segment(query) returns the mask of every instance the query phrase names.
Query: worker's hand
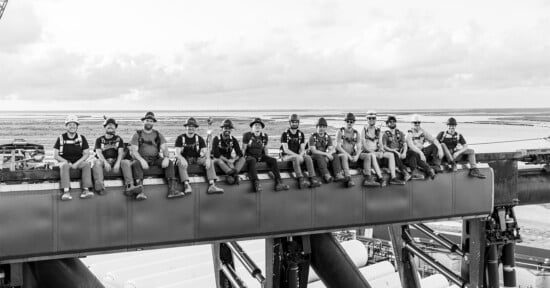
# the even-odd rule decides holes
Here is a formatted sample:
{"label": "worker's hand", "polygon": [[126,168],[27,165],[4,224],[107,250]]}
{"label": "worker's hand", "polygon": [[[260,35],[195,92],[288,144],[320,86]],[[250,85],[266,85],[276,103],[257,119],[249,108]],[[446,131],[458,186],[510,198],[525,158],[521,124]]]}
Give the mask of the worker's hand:
{"label": "worker's hand", "polygon": [[327,152],[326,157],[331,161],[333,161],[334,157],[332,154],[328,153]]}
{"label": "worker's hand", "polygon": [[70,165],[70,168],[74,169],[78,169],[78,165],[75,161],[75,163],[68,164]]}
{"label": "worker's hand", "polygon": [[404,152],[402,153],[400,153],[400,159],[406,159],[406,154],[408,153]]}
{"label": "worker's hand", "polygon": [[120,163],[115,163],[115,164],[112,170],[113,170],[114,173],[119,173],[120,171]]}
{"label": "worker's hand", "polygon": [[161,163],[162,168],[167,168],[169,165],[170,159],[168,157],[164,157],[166,158],[163,158],[162,165]]}
{"label": "worker's hand", "polygon": [[357,162],[359,160],[359,156],[361,155],[358,154],[356,155],[351,158],[352,160],[350,161],[354,162]]}
{"label": "worker's hand", "polygon": [[111,166],[109,162],[105,159],[106,160],[103,160],[104,171],[106,172],[110,172],[111,170]]}
{"label": "worker's hand", "polygon": [[149,165],[148,165],[147,161],[143,160],[145,159],[140,159],[142,160],[139,160],[141,164],[142,168],[146,170],[149,169]]}

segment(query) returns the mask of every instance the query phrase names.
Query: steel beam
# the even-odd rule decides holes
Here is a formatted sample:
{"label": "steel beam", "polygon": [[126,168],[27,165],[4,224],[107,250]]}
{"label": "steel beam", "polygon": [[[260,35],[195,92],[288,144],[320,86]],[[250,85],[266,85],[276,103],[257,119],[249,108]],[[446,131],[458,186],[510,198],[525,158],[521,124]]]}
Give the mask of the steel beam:
{"label": "steel beam", "polygon": [[485,287],[485,282],[484,278],[485,272],[485,262],[486,234],[485,223],[482,219],[477,218],[463,221],[462,238],[462,249],[466,255],[463,258],[461,269],[461,275],[463,279],[468,282],[471,288],[480,288]]}

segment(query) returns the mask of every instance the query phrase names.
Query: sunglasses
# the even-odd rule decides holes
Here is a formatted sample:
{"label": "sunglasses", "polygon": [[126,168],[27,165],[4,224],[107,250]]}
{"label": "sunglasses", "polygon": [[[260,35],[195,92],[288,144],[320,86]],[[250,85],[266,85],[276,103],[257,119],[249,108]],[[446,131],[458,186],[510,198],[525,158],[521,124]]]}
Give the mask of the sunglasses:
{"label": "sunglasses", "polygon": [[416,122],[411,122],[416,125],[421,124],[421,122],[419,121],[414,121]]}
{"label": "sunglasses", "polygon": [[292,123],[299,123],[299,121],[289,121]]}
{"label": "sunglasses", "polygon": [[346,123],[351,124],[352,124],[356,121],[352,120],[346,120]]}
{"label": "sunglasses", "polygon": [[375,120],[378,118],[374,117],[367,117],[368,120]]}

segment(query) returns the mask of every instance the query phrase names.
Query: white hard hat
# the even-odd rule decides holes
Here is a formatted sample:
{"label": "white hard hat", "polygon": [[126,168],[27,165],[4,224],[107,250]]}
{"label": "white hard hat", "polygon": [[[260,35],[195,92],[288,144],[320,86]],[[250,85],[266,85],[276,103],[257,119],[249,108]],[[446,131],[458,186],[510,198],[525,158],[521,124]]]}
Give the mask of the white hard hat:
{"label": "white hard hat", "polygon": [[370,110],[368,112],[367,110],[366,117],[372,116],[376,116],[375,117],[377,116],[376,111]]}
{"label": "white hard hat", "polygon": [[78,126],[79,124],[78,116],[70,114],[72,115],[68,115],[65,121],[65,125],[67,125],[67,124],[72,122],[77,124]]}
{"label": "white hard hat", "polygon": [[411,122],[421,122],[421,116],[417,114],[413,114],[415,115],[412,115],[411,120]]}

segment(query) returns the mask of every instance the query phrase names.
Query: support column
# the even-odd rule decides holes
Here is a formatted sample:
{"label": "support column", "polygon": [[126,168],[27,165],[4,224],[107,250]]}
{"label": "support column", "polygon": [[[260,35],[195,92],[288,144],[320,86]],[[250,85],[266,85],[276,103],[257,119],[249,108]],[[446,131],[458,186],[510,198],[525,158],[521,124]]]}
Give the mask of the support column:
{"label": "support column", "polygon": [[232,266],[230,267],[234,268],[233,256],[231,251],[227,245],[223,243],[216,243],[212,245],[212,252],[214,268],[216,282],[217,288],[234,288],[230,281],[225,274],[224,270],[222,266],[225,265]]}
{"label": "support column", "polygon": [[485,279],[484,280],[485,270],[485,251],[486,245],[485,222],[478,218],[463,221],[462,238],[462,250],[464,251],[465,255],[462,262],[461,269],[461,277],[470,284],[469,288],[480,288],[484,287]]}
{"label": "support column", "polygon": [[418,277],[417,269],[413,260],[413,256],[405,247],[405,242],[403,236],[403,229],[409,229],[407,225],[392,225],[388,227],[389,233],[392,244],[393,249],[397,267],[400,277],[403,288],[420,288],[420,281]]}
{"label": "support column", "polygon": [[502,260],[503,264],[503,287],[508,288],[516,287],[517,285],[516,281],[515,260],[515,243],[511,242],[504,245],[503,246]]}

